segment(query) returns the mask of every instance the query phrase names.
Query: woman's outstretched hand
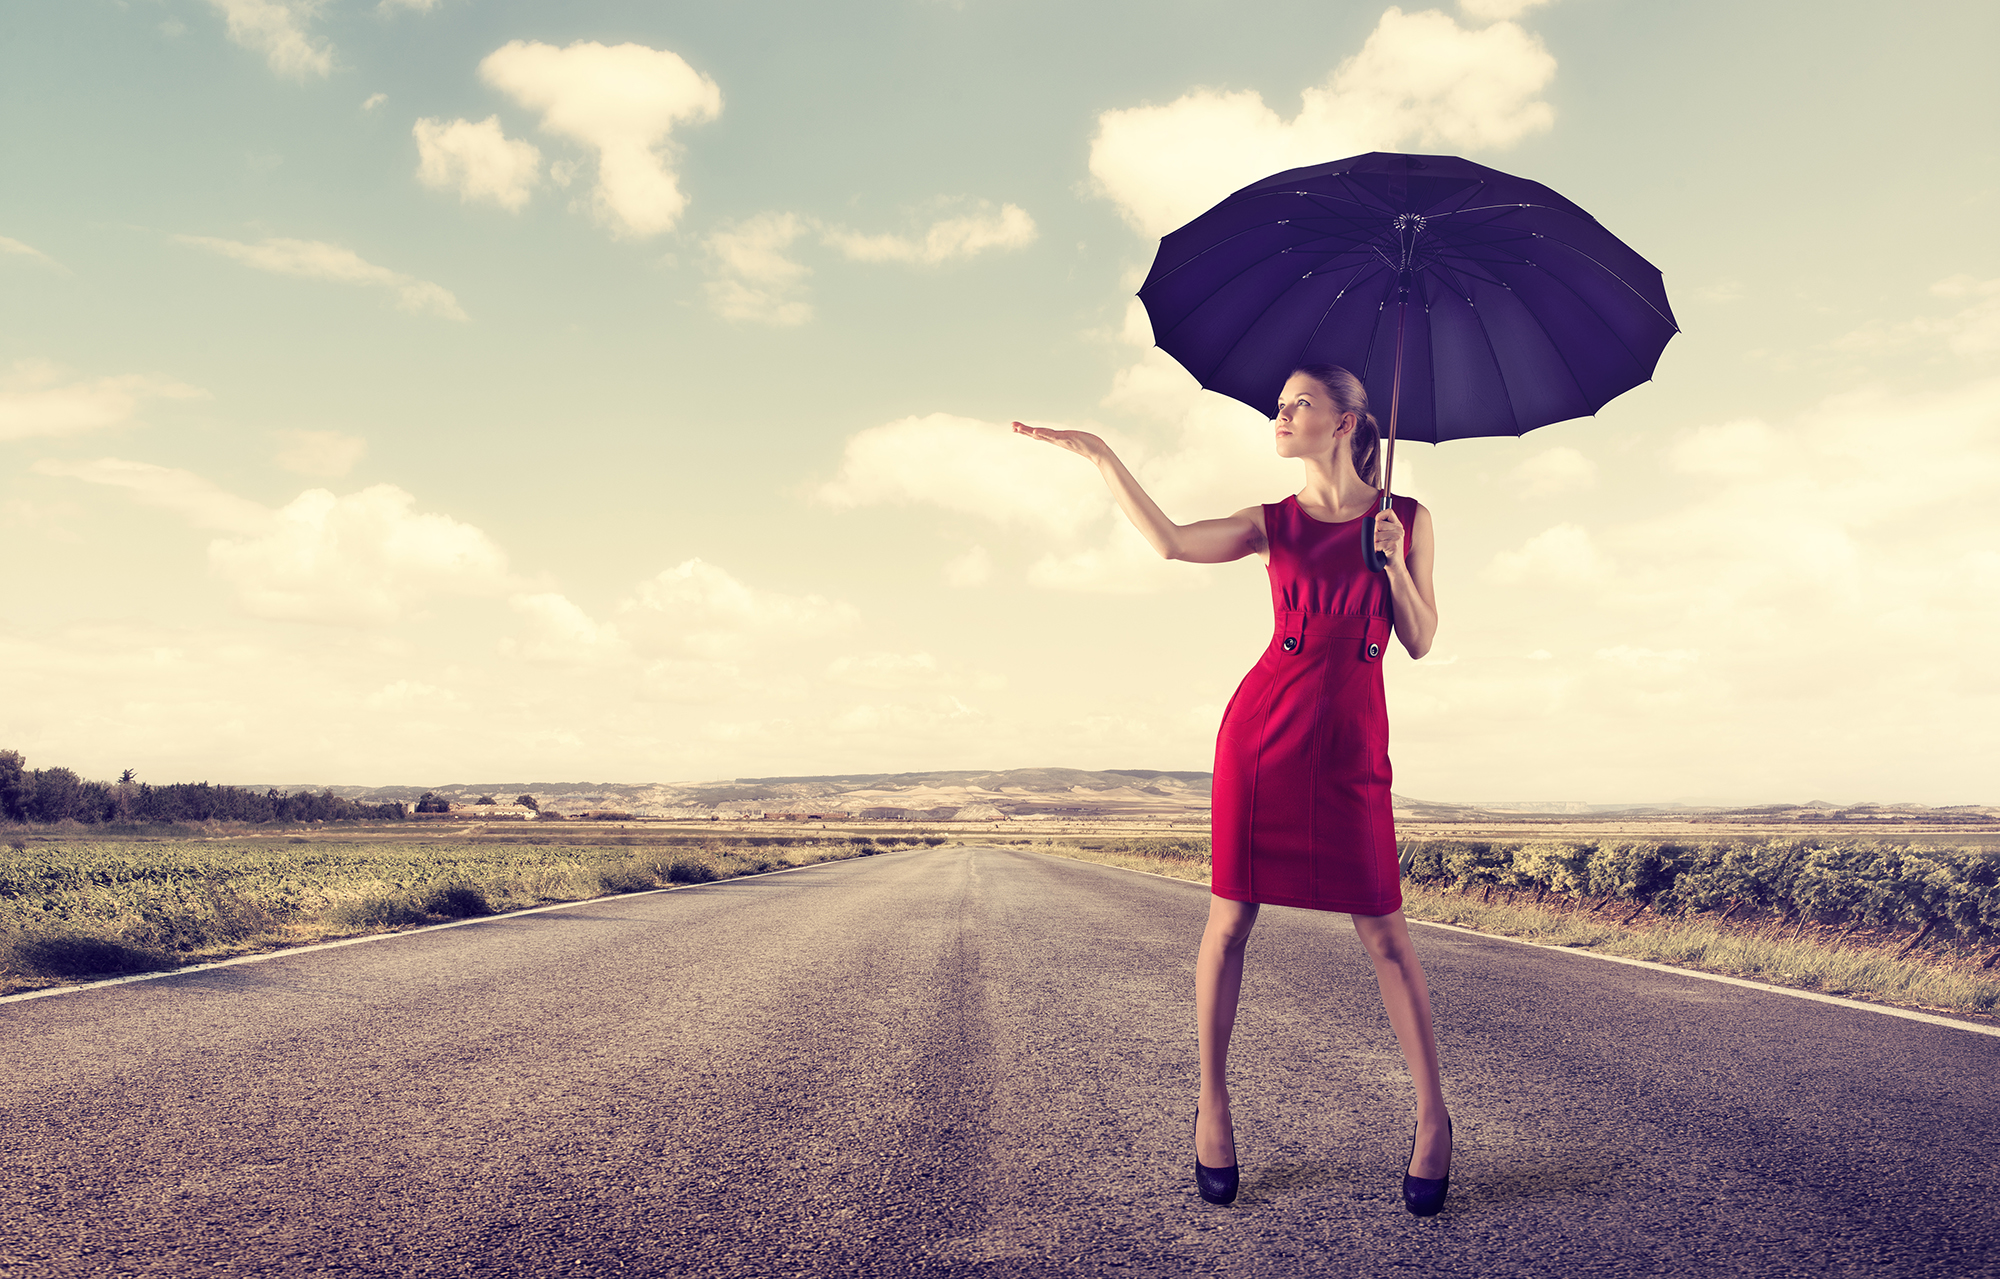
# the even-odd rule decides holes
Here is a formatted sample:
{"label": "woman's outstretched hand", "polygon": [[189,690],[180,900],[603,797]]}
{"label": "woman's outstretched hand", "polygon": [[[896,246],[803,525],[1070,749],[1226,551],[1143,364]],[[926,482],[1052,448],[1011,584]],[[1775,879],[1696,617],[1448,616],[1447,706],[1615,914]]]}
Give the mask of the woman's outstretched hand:
{"label": "woman's outstretched hand", "polygon": [[1030,426],[1016,420],[1012,425],[1015,433],[1020,434],[1067,449],[1093,461],[1099,461],[1109,454],[1109,450],[1102,439],[1087,432],[1071,430],[1057,430]]}

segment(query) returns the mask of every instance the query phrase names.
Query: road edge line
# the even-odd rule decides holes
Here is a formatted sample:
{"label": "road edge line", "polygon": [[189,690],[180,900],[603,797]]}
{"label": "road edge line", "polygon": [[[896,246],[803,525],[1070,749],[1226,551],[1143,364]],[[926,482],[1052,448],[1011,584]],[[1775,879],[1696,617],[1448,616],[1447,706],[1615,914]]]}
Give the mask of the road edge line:
{"label": "road edge line", "polygon": [[[1458,925],[1406,917],[1406,922],[1556,952],[1645,968],[1671,974],[1738,986],[1748,989],[1841,1006],[2000,1038],[2000,1026],[1993,1026],[1887,1005],[1870,1003],[1726,975],[1597,952],[1587,949],[1538,943],[1519,938],[1483,932]],[[1063,857],[1059,854],[1036,853],[1066,861],[1074,861],[1200,887],[1208,887],[1192,881],[1088,859]],[[1036,851],[1026,849],[1008,851]]]}
{"label": "road edge line", "polygon": [[684,884],[626,893],[609,894],[567,902],[561,902],[397,931],[370,934],[268,951],[183,967],[0,996],[0,1005],[121,985],[185,975],[312,952],[512,919],[527,915],[614,900],[624,900],[812,869],[838,862],[859,860],[859,856],[837,859],[699,883]]}

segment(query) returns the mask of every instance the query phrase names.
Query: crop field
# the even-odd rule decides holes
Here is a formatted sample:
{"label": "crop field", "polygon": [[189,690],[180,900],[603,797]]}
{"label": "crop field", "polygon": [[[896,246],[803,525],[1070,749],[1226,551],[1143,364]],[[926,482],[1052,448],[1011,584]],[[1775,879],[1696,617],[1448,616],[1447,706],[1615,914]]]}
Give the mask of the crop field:
{"label": "crop field", "polygon": [[463,830],[413,836],[408,822],[325,833],[96,838],[40,833],[0,836],[0,994],[64,984],[78,979],[171,968],[233,955],[559,902],[720,879],[943,841],[938,835],[850,836],[817,831],[794,835],[655,831],[643,827]]}

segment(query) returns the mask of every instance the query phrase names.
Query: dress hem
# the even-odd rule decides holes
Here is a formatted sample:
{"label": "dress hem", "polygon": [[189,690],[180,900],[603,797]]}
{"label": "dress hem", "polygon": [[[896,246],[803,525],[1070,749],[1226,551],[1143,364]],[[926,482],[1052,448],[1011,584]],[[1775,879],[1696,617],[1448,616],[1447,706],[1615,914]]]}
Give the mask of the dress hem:
{"label": "dress hem", "polygon": [[[1393,913],[1401,909],[1403,902],[1400,892],[1393,904],[1384,909],[1366,909],[1360,903],[1346,904],[1271,896],[1240,895],[1211,887],[1211,895],[1246,904],[1266,905],[1377,917]],[[1378,903],[1366,903],[1372,907]]]}

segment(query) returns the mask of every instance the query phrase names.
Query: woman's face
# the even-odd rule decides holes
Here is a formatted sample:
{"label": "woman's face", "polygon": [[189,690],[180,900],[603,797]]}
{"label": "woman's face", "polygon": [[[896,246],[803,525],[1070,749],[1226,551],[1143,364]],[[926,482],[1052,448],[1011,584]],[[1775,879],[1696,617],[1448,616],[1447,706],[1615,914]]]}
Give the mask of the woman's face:
{"label": "woman's face", "polygon": [[1341,414],[1334,409],[1331,397],[1317,380],[1304,374],[1294,374],[1284,386],[1274,421],[1277,454],[1281,457],[1298,458],[1329,455],[1335,444],[1352,431],[1356,419],[1353,414]]}

